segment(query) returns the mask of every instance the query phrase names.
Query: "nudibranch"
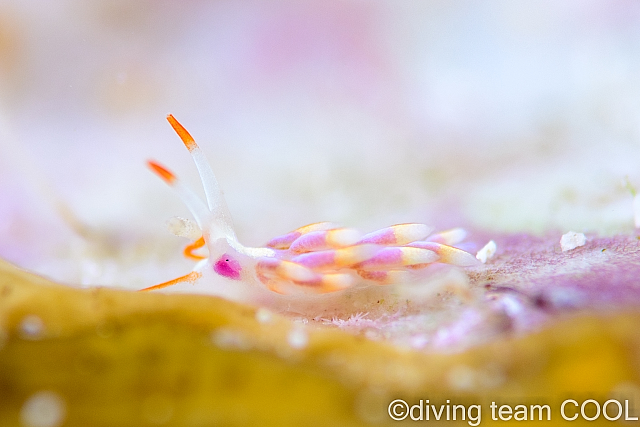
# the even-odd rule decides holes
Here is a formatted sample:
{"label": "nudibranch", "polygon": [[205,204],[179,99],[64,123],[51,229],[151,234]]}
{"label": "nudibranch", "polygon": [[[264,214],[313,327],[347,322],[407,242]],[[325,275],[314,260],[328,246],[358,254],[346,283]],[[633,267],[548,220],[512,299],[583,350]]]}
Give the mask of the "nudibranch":
{"label": "nudibranch", "polygon": [[[197,223],[197,228],[186,220],[177,224],[177,234],[192,238],[193,242],[184,249],[184,256],[198,261],[192,272],[176,279],[143,289],[144,291],[160,289],[183,282],[195,283],[211,272],[231,281],[241,281],[262,286],[279,294],[304,293],[326,293],[339,291],[359,284],[370,285],[385,285],[414,281],[425,268],[435,263],[445,263],[461,266],[470,266],[479,263],[473,255],[454,246],[467,236],[463,229],[457,228],[433,234],[433,228],[423,224],[413,223],[395,225],[366,234],[328,222],[310,224],[273,239],[263,248],[246,247],[238,242],[227,205],[215,176],[203,153],[190,134],[171,114],[167,119],[192,156],[201,178],[207,200],[206,204],[166,168],[153,161],[148,162],[149,167],[173,189],[188,208]],[[198,255],[199,250],[206,251],[208,255]]]}

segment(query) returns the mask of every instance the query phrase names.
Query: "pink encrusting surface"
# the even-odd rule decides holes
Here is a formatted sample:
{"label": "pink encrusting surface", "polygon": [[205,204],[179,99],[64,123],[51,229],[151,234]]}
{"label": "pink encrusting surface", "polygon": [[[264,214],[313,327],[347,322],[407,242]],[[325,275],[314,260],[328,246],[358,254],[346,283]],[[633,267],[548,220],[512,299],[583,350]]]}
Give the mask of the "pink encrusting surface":
{"label": "pink encrusting surface", "polygon": [[214,265],[214,271],[220,275],[235,280],[240,280],[241,276],[240,277],[241,266],[239,262],[227,254],[225,254],[219,258]]}
{"label": "pink encrusting surface", "polygon": [[[382,309],[381,299],[359,308],[358,322],[349,320],[358,312],[329,316],[332,324],[369,337],[388,337],[392,342],[428,351],[457,351],[507,336],[519,335],[537,330],[571,314],[586,312],[616,313],[621,310],[640,307],[640,237],[634,234],[602,237],[587,234],[587,244],[563,253],[559,243],[562,232],[550,233],[542,237],[526,234],[502,234],[477,232],[472,234],[472,241],[478,248],[492,238],[497,244],[497,253],[485,264],[464,269],[469,278],[465,292],[451,292],[449,288],[434,288],[431,297],[422,300],[411,298]],[[409,288],[426,291],[437,278],[440,271],[446,271],[450,266],[435,263],[426,269],[427,277]],[[359,273],[382,281],[387,273],[383,271],[360,271]],[[390,247],[387,262],[399,256]],[[378,254],[379,262],[383,262],[384,254]],[[440,283],[451,283],[457,276]]]}
{"label": "pink encrusting surface", "polygon": [[587,243],[583,246],[567,252],[562,252],[556,235],[544,237],[538,237],[523,234],[506,236],[496,239],[498,250],[497,257],[488,264],[487,269],[471,276],[475,281],[487,287],[491,292],[510,293],[517,293],[528,299],[533,305],[544,311],[555,311],[571,309],[606,308],[615,305],[630,305],[640,303],[640,236],[632,235],[622,235],[611,237],[603,237],[587,236]]}
{"label": "pink encrusting surface", "polygon": [[[551,233],[543,237],[522,234],[494,236],[498,249],[495,257],[484,266],[470,270],[471,286],[480,293],[481,303],[479,312],[486,319],[476,326],[473,333],[488,338],[495,334],[510,333],[520,333],[537,329],[557,317],[582,311],[616,312],[625,308],[640,306],[640,237],[635,235],[620,235],[612,237],[599,237],[587,234],[587,242],[584,246],[562,253],[559,242],[560,233]],[[500,330],[491,331],[489,319],[499,319]],[[460,341],[467,339],[466,333],[456,338]]]}

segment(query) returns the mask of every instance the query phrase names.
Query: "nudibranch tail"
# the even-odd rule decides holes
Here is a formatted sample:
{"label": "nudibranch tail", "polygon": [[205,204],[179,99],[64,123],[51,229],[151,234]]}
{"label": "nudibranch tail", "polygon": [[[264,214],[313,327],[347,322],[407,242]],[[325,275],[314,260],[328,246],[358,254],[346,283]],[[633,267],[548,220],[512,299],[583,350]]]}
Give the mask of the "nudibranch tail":
{"label": "nudibranch tail", "polygon": [[202,183],[210,212],[213,218],[214,229],[209,231],[213,238],[225,237],[236,240],[232,219],[221,189],[210,165],[194,139],[186,129],[175,119],[173,115],[169,114],[167,119],[182,141],[190,153],[198,170]]}

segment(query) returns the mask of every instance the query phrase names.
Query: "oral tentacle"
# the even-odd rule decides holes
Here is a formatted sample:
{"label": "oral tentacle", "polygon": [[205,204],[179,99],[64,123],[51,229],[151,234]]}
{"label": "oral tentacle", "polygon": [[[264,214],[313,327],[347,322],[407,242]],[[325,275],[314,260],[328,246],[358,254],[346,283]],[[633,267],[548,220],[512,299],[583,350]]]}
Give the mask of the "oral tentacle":
{"label": "oral tentacle", "polygon": [[161,289],[181,283],[190,283],[194,284],[196,281],[202,277],[202,273],[196,271],[192,271],[192,272],[188,274],[169,281],[165,282],[139,290],[140,291],[149,291]]}
{"label": "oral tentacle", "polygon": [[202,236],[192,243],[186,246],[183,251],[183,255],[188,258],[199,261],[207,258],[208,257],[192,253],[196,250],[204,246],[206,242]]}

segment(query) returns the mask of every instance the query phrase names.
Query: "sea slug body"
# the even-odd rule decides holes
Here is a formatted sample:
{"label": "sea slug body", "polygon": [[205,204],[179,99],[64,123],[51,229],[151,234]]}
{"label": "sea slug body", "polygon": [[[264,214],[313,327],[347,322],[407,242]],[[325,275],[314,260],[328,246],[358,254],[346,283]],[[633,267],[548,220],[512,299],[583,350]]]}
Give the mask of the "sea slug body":
{"label": "sea slug body", "polygon": [[188,220],[177,218],[169,223],[172,233],[194,240],[184,250],[185,256],[198,262],[191,273],[173,280],[143,289],[147,291],[159,289],[185,282],[207,281],[214,274],[223,279],[259,285],[278,293],[326,293],[339,291],[357,284],[372,285],[394,284],[419,278],[422,271],[434,263],[444,263],[465,267],[478,263],[472,255],[454,246],[466,238],[466,232],[459,228],[433,233],[433,228],[424,224],[413,223],[393,225],[367,234],[329,222],[321,222],[304,226],[271,240],[262,248],[245,247],[238,242],[229,212],[220,187],[210,166],[192,135],[170,114],[167,119],[193,157],[205,190],[206,204],[168,169],[154,161],[147,162],[151,170],[173,189],[189,209],[195,220],[195,225]]}

